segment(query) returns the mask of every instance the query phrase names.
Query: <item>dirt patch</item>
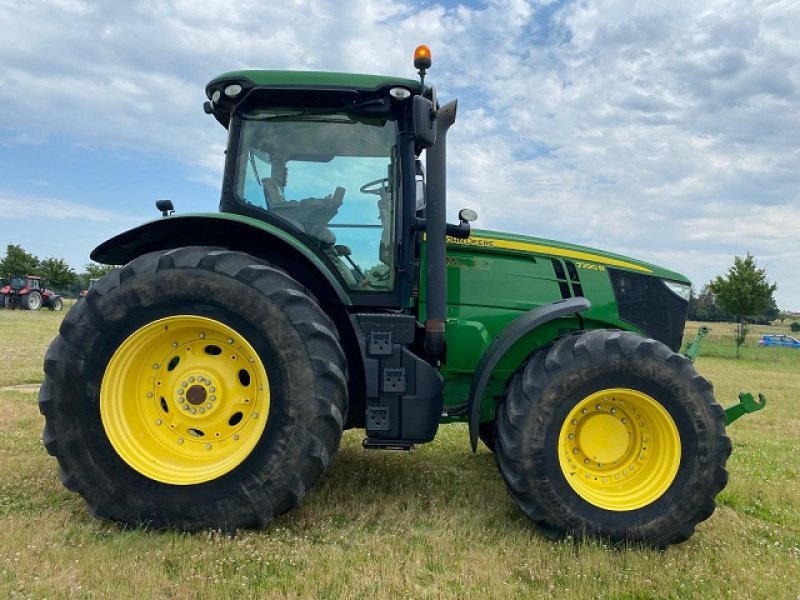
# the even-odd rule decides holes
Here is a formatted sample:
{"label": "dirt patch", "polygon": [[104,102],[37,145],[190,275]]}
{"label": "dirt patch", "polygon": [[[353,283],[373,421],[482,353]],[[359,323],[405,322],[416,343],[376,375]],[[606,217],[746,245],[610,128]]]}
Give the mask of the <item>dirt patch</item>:
{"label": "dirt patch", "polygon": [[22,384],[10,386],[6,386],[0,387],[0,391],[12,391],[26,393],[38,393],[41,384]]}

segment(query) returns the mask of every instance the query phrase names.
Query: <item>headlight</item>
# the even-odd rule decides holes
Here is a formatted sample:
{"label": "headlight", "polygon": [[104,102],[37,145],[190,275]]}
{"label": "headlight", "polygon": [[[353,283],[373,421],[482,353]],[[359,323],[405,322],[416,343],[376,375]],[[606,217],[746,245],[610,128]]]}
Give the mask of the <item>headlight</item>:
{"label": "headlight", "polygon": [[689,303],[691,292],[691,285],[667,280],[662,280],[662,282],[668,289],[681,298],[685,301]]}

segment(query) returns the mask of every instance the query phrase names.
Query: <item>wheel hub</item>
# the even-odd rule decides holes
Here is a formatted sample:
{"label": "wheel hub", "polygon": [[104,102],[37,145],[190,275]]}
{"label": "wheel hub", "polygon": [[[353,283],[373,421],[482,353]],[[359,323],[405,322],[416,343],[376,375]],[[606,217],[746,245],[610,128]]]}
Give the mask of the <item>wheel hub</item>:
{"label": "wheel hub", "polygon": [[[166,483],[181,485],[201,483],[223,475],[234,468],[249,455],[263,434],[269,412],[270,390],[266,371],[260,357],[246,339],[225,324],[205,317],[182,315],[153,321],[136,331],[123,341],[110,360],[101,385],[101,418],[110,442],[122,459],[130,466],[149,478]],[[129,402],[128,398],[140,398],[140,402]]]}
{"label": "wheel hub", "polygon": [[188,388],[186,392],[186,398],[189,404],[196,406],[204,403],[207,396],[206,389],[201,385],[195,384]]}
{"label": "wheel hub", "polygon": [[640,509],[658,499],[667,489],[674,479],[680,462],[680,438],[676,426],[667,411],[653,398],[639,391],[620,388],[614,388],[598,392],[586,397],[573,408],[562,426],[559,439],[559,462],[567,483],[584,499],[603,509],[619,511]]}

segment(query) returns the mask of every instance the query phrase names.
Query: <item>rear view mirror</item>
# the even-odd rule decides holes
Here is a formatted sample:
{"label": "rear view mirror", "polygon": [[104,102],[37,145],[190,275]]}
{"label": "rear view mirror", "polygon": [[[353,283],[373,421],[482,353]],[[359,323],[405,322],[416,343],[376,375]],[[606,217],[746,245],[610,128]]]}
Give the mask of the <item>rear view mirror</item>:
{"label": "rear view mirror", "polygon": [[436,116],[433,101],[418,95],[413,97],[413,104],[412,109],[415,141],[421,148],[427,148],[433,145],[436,141]]}

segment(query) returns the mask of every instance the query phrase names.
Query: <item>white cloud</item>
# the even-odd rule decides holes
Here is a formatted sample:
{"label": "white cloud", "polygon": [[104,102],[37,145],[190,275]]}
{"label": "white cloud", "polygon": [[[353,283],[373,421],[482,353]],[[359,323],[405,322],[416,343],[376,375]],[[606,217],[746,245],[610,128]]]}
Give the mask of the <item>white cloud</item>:
{"label": "white cloud", "polygon": [[219,72],[249,67],[334,70],[413,75],[409,53],[419,41],[432,46],[434,64],[429,76],[444,100],[459,96],[460,116],[451,134],[450,212],[464,205],[479,209],[480,225],[584,243],[663,262],[702,283],[726,269],[733,256],[752,251],[779,283],[778,305],[800,309],[800,287],[793,272],[800,252],[800,236],[796,236],[800,151],[800,6],[794,1],[710,0],[702,4],[685,0],[577,2],[498,0],[456,6],[396,0],[294,0],[285,2],[154,0],[125,3],[66,0],[22,4],[0,0],[5,35],[0,38],[0,98],[5,144],[41,141],[53,134],[91,145],[138,148],[196,166],[194,181],[218,181],[225,135],[201,109],[204,84]]}

